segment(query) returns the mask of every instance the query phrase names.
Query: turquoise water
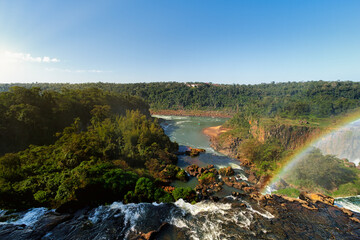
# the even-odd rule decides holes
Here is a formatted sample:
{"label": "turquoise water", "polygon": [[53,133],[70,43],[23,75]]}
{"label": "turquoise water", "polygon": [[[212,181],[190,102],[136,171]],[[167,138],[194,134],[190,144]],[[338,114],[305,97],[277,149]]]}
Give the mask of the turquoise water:
{"label": "turquoise water", "polygon": [[[158,115],[152,115],[155,117],[162,119],[161,125],[166,133],[172,141],[178,142],[181,151],[189,147],[198,148],[202,148],[206,150],[206,152],[194,157],[183,155],[178,156],[178,166],[185,169],[189,165],[195,164],[201,167],[204,167],[211,164],[215,166],[215,168],[221,168],[230,166],[233,168],[238,179],[247,180],[244,172],[238,160],[228,157],[214,150],[210,145],[211,143],[208,136],[203,134],[203,130],[204,128],[222,125],[227,119],[222,118],[200,117],[169,116]],[[172,182],[175,187],[186,187],[188,186],[194,188],[198,182],[196,178],[190,178],[189,182],[186,183],[179,181]],[[229,194],[237,189],[224,187],[224,192],[221,194]]]}
{"label": "turquoise water", "polygon": [[355,196],[344,198],[339,198],[335,199],[335,205],[349,209],[355,212],[359,212],[360,214],[360,194],[359,196]]}
{"label": "turquoise water", "polygon": [[[210,147],[210,142],[208,137],[202,133],[203,128],[221,125],[227,120],[223,118],[199,117],[169,116],[154,115],[154,116],[163,120],[161,124],[166,134],[170,137],[172,141],[176,141],[180,146],[180,150],[187,146],[197,148],[204,148],[207,152],[197,157],[183,156],[179,156],[178,166],[185,168],[189,165],[196,164],[202,167],[212,164],[217,168],[220,168],[230,166],[234,169],[239,178],[246,180],[247,179],[240,165],[238,160],[230,158],[219,153]],[[354,196],[352,197],[335,199],[335,204],[342,207],[347,208],[353,211],[360,212],[360,196]],[[196,178],[191,178],[189,182],[185,183],[180,181],[176,181],[172,184],[177,187],[184,187],[188,186],[194,188],[198,182]],[[224,192],[219,195],[225,195],[234,190],[234,188],[230,188],[224,187]]]}

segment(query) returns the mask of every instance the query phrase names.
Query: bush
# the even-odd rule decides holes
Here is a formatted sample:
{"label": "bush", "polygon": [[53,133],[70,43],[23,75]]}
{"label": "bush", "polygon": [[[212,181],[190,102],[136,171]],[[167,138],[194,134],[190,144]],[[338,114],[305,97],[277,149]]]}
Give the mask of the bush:
{"label": "bush", "polygon": [[189,202],[191,202],[195,200],[196,196],[196,192],[192,189],[189,187],[184,188],[182,187],[178,187],[180,188],[175,188],[173,192],[172,191],[172,195],[176,201],[181,198]]}

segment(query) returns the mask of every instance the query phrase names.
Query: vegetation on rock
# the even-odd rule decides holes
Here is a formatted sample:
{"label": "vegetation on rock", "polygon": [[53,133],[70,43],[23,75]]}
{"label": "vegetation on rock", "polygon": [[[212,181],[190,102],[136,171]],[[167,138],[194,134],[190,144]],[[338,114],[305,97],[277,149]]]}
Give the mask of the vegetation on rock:
{"label": "vegetation on rock", "polygon": [[[120,200],[139,202],[146,201],[161,201],[168,202],[173,200],[172,196],[161,189],[162,182],[157,180],[166,180],[166,176],[162,179],[162,172],[173,169],[172,178],[183,178],[182,170],[175,166],[177,159],[173,153],[177,151],[178,147],[177,143],[172,143],[158,123],[139,111],[134,111],[128,106],[98,105],[97,99],[102,98],[106,99],[113,98],[112,94],[107,94],[99,90],[82,90],[69,93],[74,98],[85,95],[84,100],[80,97],[79,101],[89,104],[87,111],[82,112],[80,108],[70,108],[69,112],[79,115],[70,126],[64,128],[62,132],[57,134],[57,140],[51,145],[31,145],[24,150],[16,153],[8,153],[0,158],[0,208],[13,208],[20,209],[37,206],[57,207],[70,201],[76,201],[88,204],[96,204]],[[45,94],[37,90],[18,89],[11,99],[17,99],[17,94],[31,93],[36,92],[41,97]],[[52,112],[59,112],[62,105],[52,108]],[[81,118],[83,112],[85,116],[89,113],[91,117]],[[51,122],[49,116],[45,115],[46,121]],[[65,123],[73,115],[68,114]],[[10,138],[14,136],[8,136],[9,141],[17,141]],[[33,141],[28,141],[33,144],[38,143]],[[121,105],[121,101],[114,102]],[[123,109],[129,109],[123,113]]]}

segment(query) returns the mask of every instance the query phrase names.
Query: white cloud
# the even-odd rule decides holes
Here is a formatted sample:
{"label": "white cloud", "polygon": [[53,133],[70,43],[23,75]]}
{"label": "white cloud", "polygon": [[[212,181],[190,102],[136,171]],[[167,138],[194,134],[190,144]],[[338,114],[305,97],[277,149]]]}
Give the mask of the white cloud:
{"label": "white cloud", "polygon": [[17,62],[28,62],[47,63],[55,63],[60,62],[60,60],[56,58],[51,58],[47,56],[41,57],[34,57],[30,55],[32,54],[26,53],[19,53],[15,52],[5,51],[5,57],[9,60]]}
{"label": "white cloud", "polygon": [[[101,70],[93,69],[87,70],[83,69],[73,70],[69,69],[55,68],[46,68],[46,71],[56,71],[72,73],[104,73],[105,71]],[[108,71],[106,71],[106,72],[110,72]]]}

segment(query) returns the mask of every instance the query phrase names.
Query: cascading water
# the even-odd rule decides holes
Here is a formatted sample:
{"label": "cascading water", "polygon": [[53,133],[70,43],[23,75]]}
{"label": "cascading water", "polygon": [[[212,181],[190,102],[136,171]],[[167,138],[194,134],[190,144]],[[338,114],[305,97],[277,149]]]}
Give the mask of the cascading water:
{"label": "cascading water", "polygon": [[[120,202],[115,202],[109,205],[88,209],[84,208],[72,216],[55,214],[53,211],[42,208],[35,208],[18,214],[13,218],[3,220],[5,235],[0,231],[0,237],[10,236],[20,230],[22,239],[41,239],[45,240],[62,239],[138,239],[140,233],[145,233],[162,228],[156,239],[202,239],[206,240],[225,239],[282,239],[286,238],[313,239],[313,235],[321,239],[333,236],[342,236],[346,233],[338,233],[335,227],[330,227],[333,221],[328,215],[318,215],[318,212],[306,210],[299,211],[299,206],[292,203],[283,206],[283,199],[273,199],[265,203],[241,194],[237,198],[225,193],[224,197],[217,202],[205,200],[192,205],[180,199],[174,203],[152,203],[124,204]],[[207,149],[207,153],[201,154],[197,157],[179,156],[179,166],[184,167],[193,163],[203,166],[212,164],[219,168],[229,166],[234,168],[237,180],[248,180],[238,161],[217,153],[211,149],[208,138],[201,133],[203,128],[222,124],[225,119],[186,117],[162,117],[165,121],[161,123],[165,130],[172,140],[177,142],[181,145]],[[39,235],[34,235],[33,230],[48,228],[46,217],[56,219],[57,225],[45,233],[40,231]],[[348,198],[337,202],[346,205],[353,199]],[[191,186],[195,183],[190,181],[182,186]],[[0,210],[0,220],[6,212]],[[300,232],[303,227],[308,231]],[[350,236],[356,230],[350,230]],[[9,225],[18,224],[15,228]],[[324,229],[325,223],[328,227]],[[230,192],[236,189],[229,189]],[[6,235],[6,231],[10,232]]]}
{"label": "cascading water", "polygon": [[[302,167],[302,165],[311,163],[310,159],[316,149],[320,150],[323,155],[332,155],[338,158],[349,160],[350,167],[354,167],[359,165],[360,151],[360,119],[349,123],[342,127],[337,128],[337,129],[313,142],[311,145],[304,149],[291,159],[288,163],[266,188],[264,192],[270,193],[282,188],[284,188],[284,180],[286,181],[289,179],[294,178],[294,171]],[[335,198],[335,204],[341,207],[347,208],[353,211],[360,212],[360,196],[351,196],[353,197],[339,198]],[[312,168],[321,168],[322,166],[313,165]],[[331,174],[329,171],[327,174]]]}

